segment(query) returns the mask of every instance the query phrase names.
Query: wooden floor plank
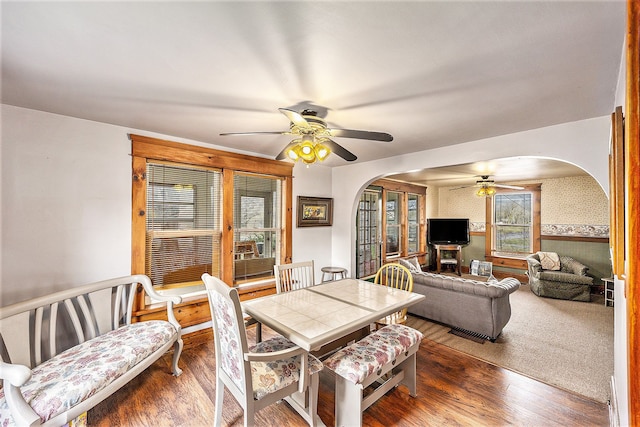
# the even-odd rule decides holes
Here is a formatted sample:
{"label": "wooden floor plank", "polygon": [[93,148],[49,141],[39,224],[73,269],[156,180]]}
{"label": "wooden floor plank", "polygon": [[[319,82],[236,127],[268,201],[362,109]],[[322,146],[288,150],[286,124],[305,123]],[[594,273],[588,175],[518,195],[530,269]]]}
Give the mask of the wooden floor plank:
{"label": "wooden floor plank", "polygon": [[[390,391],[363,414],[363,425],[374,427],[403,426],[561,426],[609,426],[607,405],[557,388],[485,362],[439,344],[425,339],[418,352],[418,397],[412,399],[404,385]],[[173,377],[170,372],[171,352],[166,355],[120,390],[87,413],[89,426],[212,426],[215,412],[215,361],[213,340],[210,329],[185,336],[185,347],[180,363],[184,373],[179,377]],[[283,401],[257,412],[256,425],[273,426],[305,425],[303,419]],[[323,371],[320,378],[319,403],[319,416],[328,425],[334,425],[333,379],[331,374]],[[223,425],[243,425],[243,412],[230,393],[226,391],[223,410]],[[249,340],[253,342],[253,329],[248,330]],[[274,333],[265,328],[265,338]]]}

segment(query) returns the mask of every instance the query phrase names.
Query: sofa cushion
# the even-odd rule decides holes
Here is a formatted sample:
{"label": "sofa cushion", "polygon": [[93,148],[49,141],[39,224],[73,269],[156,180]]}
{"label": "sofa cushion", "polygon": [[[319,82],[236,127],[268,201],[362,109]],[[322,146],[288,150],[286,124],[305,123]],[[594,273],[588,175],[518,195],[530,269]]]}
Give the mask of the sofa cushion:
{"label": "sofa cushion", "polygon": [[[71,348],[36,366],[32,371],[32,376],[21,388],[21,392],[27,402],[40,417],[43,423],[78,404],[101,390],[175,337],[176,329],[166,321],[157,320],[134,323],[106,333]],[[4,393],[0,389],[0,425],[5,426],[14,424]]]}
{"label": "sofa cushion", "polygon": [[539,257],[542,269],[546,270],[550,270],[559,271],[561,268],[560,258],[558,254],[554,252],[537,252],[538,257]]}
{"label": "sofa cushion", "polygon": [[556,282],[569,283],[574,284],[589,285],[593,284],[593,278],[589,276],[578,275],[559,271],[542,271],[539,275],[540,280]]}

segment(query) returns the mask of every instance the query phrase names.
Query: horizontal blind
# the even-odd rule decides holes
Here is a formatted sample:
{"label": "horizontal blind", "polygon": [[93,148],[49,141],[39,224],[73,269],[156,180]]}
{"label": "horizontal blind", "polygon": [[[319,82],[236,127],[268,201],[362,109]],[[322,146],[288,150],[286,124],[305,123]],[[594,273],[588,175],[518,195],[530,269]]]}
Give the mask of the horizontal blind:
{"label": "horizontal blind", "polygon": [[173,165],[148,163],[147,168],[146,262],[146,274],[151,278],[154,285],[164,286],[201,281],[201,275],[206,272],[219,277],[220,273],[221,211],[222,176],[219,171],[185,167]]}

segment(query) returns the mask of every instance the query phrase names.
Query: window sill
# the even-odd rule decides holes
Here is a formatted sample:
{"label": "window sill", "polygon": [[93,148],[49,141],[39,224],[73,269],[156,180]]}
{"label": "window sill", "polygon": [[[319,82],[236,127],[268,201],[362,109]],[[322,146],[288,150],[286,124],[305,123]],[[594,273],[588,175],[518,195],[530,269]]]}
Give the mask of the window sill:
{"label": "window sill", "polygon": [[527,264],[526,257],[528,255],[522,254],[517,255],[515,254],[506,254],[494,253],[494,254],[485,256],[485,260],[492,262],[494,266],[499,266],[508,268],[525,269],[527,268]]}

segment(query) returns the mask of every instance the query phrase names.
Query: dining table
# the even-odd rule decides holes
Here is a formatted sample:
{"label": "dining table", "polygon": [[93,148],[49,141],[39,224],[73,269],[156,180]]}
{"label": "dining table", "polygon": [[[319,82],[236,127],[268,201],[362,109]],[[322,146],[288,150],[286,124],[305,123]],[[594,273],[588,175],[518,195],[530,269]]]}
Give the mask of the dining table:
{"label": "dining table", "polygon": [[354,278],[345,278],[291,291],[248,300],[242,303],[243,310],[256,320],[282,335],[300,347],[310,352],[316,352],[327,345],[351,334],[367,328],[377,320],[417,303],[425,298],[425,295],[393,288]]}

